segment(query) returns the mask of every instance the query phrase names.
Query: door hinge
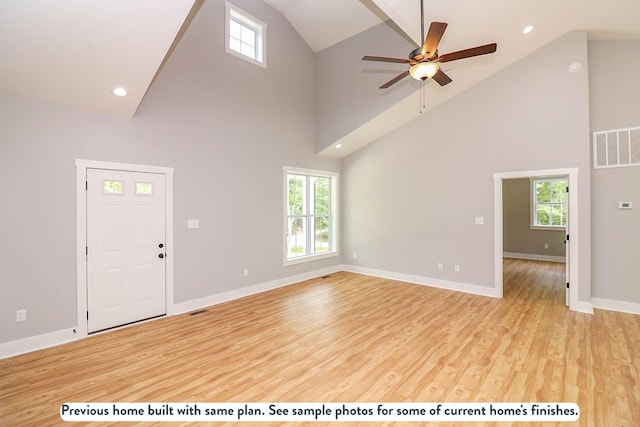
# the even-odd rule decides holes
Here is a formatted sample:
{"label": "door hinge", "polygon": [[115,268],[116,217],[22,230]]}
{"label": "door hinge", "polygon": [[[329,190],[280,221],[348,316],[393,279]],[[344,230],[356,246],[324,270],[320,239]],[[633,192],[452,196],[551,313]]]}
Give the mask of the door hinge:
{"label": "door hinge", "polygon": [[570,236],[567,234],[566,237],[566,241],[569,241]]}
{"label": "door hinge", "polygon": [[88,191],[88,181],[85,181],[85,190]]}
{"label": "door hinge", "polygon": [[566,288],[569,289],[570,288],[570,284],[568,281],[566,284]]}
{"label": "door hinge", "polygon": [[86,312],[87,320],[89,320],[89,312],[88,311]]}
{"label": "door hinge", "polygon": [[86,248],[86,256],[88,256],[88,246],[84,247]]}
{"label": "door hinge", "polygon": [[569,192],[569,188],[567,185],[566,190],[567,194]]}

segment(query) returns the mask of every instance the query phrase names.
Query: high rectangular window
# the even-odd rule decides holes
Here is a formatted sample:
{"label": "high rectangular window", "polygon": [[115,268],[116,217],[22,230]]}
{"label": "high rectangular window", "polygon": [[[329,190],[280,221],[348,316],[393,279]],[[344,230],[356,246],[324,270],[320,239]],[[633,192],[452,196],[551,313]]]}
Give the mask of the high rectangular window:
{"label": "high rectangular window", "polygon": [[332,172],[318,171],[296,168],[284,167],[285,191],[285,253],[284,260],[286,265],[338,254],[337,241],[338,232],[337,221],[337,203],[338,175]]}
{"label": "high rectangular window", "polygon": [[263,22],[237,7],[229,2],[225,2],[226,18],[226,51],[229,53],[266,68],[266,35],[267,25]]}

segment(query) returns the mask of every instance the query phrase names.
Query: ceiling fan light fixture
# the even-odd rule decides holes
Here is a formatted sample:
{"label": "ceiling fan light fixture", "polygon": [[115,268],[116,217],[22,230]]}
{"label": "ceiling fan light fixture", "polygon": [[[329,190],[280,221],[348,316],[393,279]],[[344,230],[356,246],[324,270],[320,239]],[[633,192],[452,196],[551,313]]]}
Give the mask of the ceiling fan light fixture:
{"label": "ceiling fan light fixture", "polygon": [[438,72],[439,68],[439,64],[434,62],[422,62],[414,65],[410,68],[409,72],[412,77],[417,80],[424,80],[432,77]]}

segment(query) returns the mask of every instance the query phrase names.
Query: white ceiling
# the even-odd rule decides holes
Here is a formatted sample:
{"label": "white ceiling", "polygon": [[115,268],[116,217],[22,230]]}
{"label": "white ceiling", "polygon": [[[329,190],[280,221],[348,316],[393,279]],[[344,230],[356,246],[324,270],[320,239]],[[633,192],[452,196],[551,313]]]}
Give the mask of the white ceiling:
{"label": "white ceiling", "polygon": [[[192,9],[200,0],[1,0],[0,5],[0,92],[33,98],[83,109],[130,117],[134,114]],[[441,88],[435,96],[445,99],[569,31],[585,29],[591,38],[640,38],[640,0],[425,0],[426,22],[436,20],[448,22],[449,26],[440,46],[442,53],[492,42],[498,42],[498,51],[491,60],[476,58],[451,65],[454,84]],[[419,0],[264,0],[283,13],[314,51],[319,51],[390,18],[418,45],[420,41]],[[125,86],[130,94],[123,98],[115,97],[110,91],[117,86]],[[527,37],[520,35],[521,28],[531,22],[537,29]],[[404,56],[409,52],[361,52],[365,54]]]}
{"label": "white ceiling", "polygon": [[[193,5],[194,0],[0,0],[0,92],[27,97],[83,109],[131,117],[133,116]],[[115,97],[111,91],[118,86],[126,87],[129,94],[125,97]]]}

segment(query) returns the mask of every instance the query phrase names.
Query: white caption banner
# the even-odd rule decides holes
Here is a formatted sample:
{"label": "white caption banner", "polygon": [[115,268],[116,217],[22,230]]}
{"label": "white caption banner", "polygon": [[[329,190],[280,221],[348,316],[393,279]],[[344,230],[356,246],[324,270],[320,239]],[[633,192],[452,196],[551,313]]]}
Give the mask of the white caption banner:
{"label": "white caption banner", "polygon": [[103,402],[75,402],[61,404],[60,417],[66,421],[89,421],[124,422],[147,421],[163,422],[224,421],[252,422],[355,421],[387,422],[394,421],[418,422],[423,421],[447,421],[454,422],[471,421],[510,422],[569,422],[578,420],[580,412],[578,404],[565,402],[509,403],[436,403],[378,402],[374,403],[332,402],[320,403],[316,402],[230,403],[212,403],[190,402],[169,403],[157,402],[131,403]]}

